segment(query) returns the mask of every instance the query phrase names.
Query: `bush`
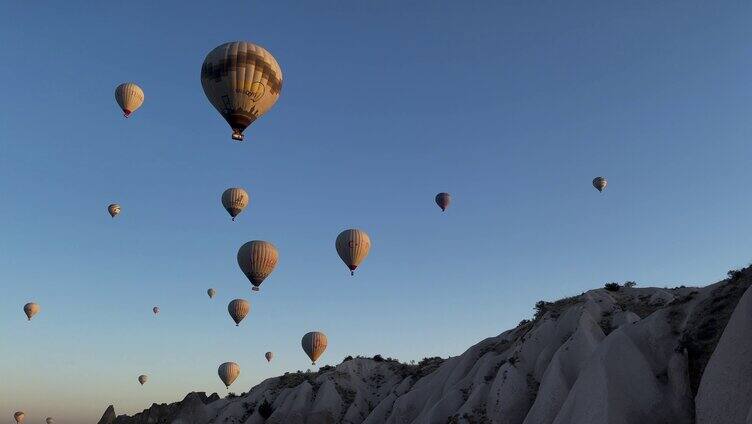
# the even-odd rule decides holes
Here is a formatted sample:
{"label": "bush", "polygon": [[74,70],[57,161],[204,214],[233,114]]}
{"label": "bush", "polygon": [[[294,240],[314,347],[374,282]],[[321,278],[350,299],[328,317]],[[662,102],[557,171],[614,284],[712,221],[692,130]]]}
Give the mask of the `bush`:
{"label": "bush", "polygon": [[536,303],[534,309],[535,307],[535,314],[534,319],[539,319],[543,317],[548,310],[548,307],[549,303],[542,300]]}
{"label": "bush", "polygon": [[271,404],[265,399],[264,399],[263,403],[258,407],[258,411],[261,416],[266,420],[267,419],[271,416],[274,411],[274,410]]}
{"label": "bush", "polygon": [[232,399],[237,397],[237,395],[233,392],[229,392],[227,396],[227,398]]}
{"label": "bush", "polygon": [[627,288],[632,288],[636,286],[637,284],[636,282],[632,281],[626,281],[623,286]]}
{"label": "bush", "polygon": [[321,367],[320,366],[319,372],[324,372],[329,371],[335,369],[335,367],[330,365],[325,365]]}
{"label": "bush", "polygon": [[384,362],[384,358],[379,354],[376,354],[372,359],[376,362]]}
{"label": "bush", "polygon": [[348,355],[348,356],[344,358],[342,362],[345,362],[350,361],[354,359],[353,357]]}
{"label": "bush", "polygon": [[618,283],[612,282],[610,283],[606,283],[604,286],[604,288],[608,291],[615,292],[619,291],[621,287]]}
{"label": "bush", "polygon": [[732,281],[734,281],[742,277],[742,271],[740,270],[729,270],[727,273],[728,279]]}

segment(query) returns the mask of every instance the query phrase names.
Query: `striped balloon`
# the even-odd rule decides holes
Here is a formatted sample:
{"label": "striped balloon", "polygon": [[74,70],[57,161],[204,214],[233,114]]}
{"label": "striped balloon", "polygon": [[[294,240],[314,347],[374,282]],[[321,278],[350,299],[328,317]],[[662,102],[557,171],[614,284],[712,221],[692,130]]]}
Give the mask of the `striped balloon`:
{"label": "striped balloon", "polygon": [[201,68],[201,81],[204,92],[210,102],[229,124],[233,131],[232,140],[243,141],[243,131],[259,117],[271,109],[279,97],[282,86],[282,72],[275,58],[264,48],[248,42],[238,41],[219,45],[207,55]]}
{"label": "striped balloon", "polygon": [[218,373],[219,377],[229,390],[229,386],[236,380],[240,373],[240,368],[238,364],[234,362],[227,362],[220,365],[218,369]]}
{"label": "striped balloon", "polygon": [[138,382],[143,386],[148,380],[148,376],[146,375],[140,375],[138,378]]}
{"label": "striped balloon", "polygon": [[224,191],[221,197],[222,206],[228,211],[234,222],[236,216],[242,212],[249,204],[250,198],[247,192],[241,188],[229,188]]}
{"label": "striped balloon", "polygon": [[18,424],[22,424],[25,418],[25,413],[22,411],[18,411],[14,413],[14,419]]}
{"label": "striped balloon", "polygon": [[153,312],[155,315],[159,314],[160,310],[160,308],[156,306],[154,307],[153,308]]}
{"label": "striped balloon", "polygon": [[31,302],[26,304],[25,304],[23,309],[29,321],[40,311],[40,306],[36,303]]}
{"label": "striped balloon", "polygon": [[212,288],[209,288],[207,291],[207,293],[211,300],[216,294],[216,290]]}
{"label": "striped balloon", "polygon": [[451,202],[451,198],[450,194],[445,192],[441,192],[436,195],[435,200],[436,204],[440,207],[443,212],[447,209]]}
{"label": "striped balloon", "polygon": [[274,355],[273,352],[266,352],[265,355],[266,360],[269,362],[271,362],[273,358]]}
{"label": "striped balloon", "polygon": [[239,249],[237,256],[239,267],[253,285],[252,290],[257,291],[264,280],[270,275],[277,265],[278,259],[278,252],[274,245],[265,241],[254,240],[246,243]]}
{"label": "striped balloon", "polygon": [[357,229],[348,229],[340,233],[337,238],[335,244],[337,252],[344,263],[351,271],[351,275],[354,275],[354,271],[369,254],[371,243],[369,236],[364,231]]}
{"label": "striped balloon", "polygon": [[233,299],[228,305],[228,310],[229,314],[236,324],[237,327],[241,321],[247,316],[250,311],[250,304],[247,300],[241,299]]}
{"label": "striped balloon", "polygon": [[140,108],[144,101],[144,92],[137,84],[130,82],[119,85],[115,91],[115,100],[123,111],[125,117],[127,118],[139,108]]}
{"label": "striped balloon", "polygon": [[109,205],[108,206],[108,211],[110,215],[114,218],[116,216],[121,213],[121,208],[119,204],[114,203]]}
{"label": "striped balloon", "polygon": [[322,332],[314,331],[315,332],[310,332],[304,335],[301,342],[303,350],[309,357],[312,361],[312,365],[314,365],[320,356],[323,354],[327,347],[328,343],[326,335]]}
{"label": "striped balloon", "polygon": [[608,183],[606,179],[604,177],[600,176],[593,179],[592,183],[595,188],[600,192],[602,192],[606,187]]}

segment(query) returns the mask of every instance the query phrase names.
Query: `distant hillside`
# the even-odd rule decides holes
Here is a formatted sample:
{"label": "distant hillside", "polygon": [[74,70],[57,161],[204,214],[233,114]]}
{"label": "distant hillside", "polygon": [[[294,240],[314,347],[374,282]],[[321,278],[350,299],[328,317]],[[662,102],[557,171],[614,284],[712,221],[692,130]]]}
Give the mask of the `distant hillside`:
{"label": "distant hillside", "polygon": [[752,293],[746,291],[752,282],[752,269],[729,272],[729,279],[703,288],[684,287],[669,289],[631,287],[615,284],[554,302],[538,302],[533,321],[524,320],[515,328],[476,344],[459,356],[447,359],[432,358],[410,365],[379,357],[347,359],[336,367],[325,367],[314,373],[294,373],[268,379],[241,396],[221,399],[215,394],[191,393],[182,401],[168,405],[153,405],[138,415],[117,417],[111,405],[98,424],[197,424],[396,423],[603,424],[721,424],[752,423]]}

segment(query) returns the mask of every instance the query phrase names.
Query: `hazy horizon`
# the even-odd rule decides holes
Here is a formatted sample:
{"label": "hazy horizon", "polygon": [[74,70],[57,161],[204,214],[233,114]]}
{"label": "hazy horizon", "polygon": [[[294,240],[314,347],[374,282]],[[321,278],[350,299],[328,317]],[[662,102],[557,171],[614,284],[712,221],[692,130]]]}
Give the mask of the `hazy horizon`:
{"label": "hazy horizon", "polygon": [[[530,3],[421,1],[356,4],[347,1],[213,3],[134,1],[122,3],[72,1],[52,4],[7,2],[0,5],[0,76],[5,84],[0,110],[0,222],[4,222],[0,261],[0,337],[0,410],[9,424],[16,409],[26,411],[28,424],[53,416],[59,424],[97,421],[110,403],[118,414],[139,412],[153,403],[177,401],[190,391],[228,393],[217,377],[218,364],[235,360],[243,371],[229,391],[243,392],[266,378],[313,367],[299,346],[306,331],[324,330],[330,343],[318,366],[339,363],[346,355],[389,356],[407,360],[453,355],[532,316],[533,303],[579,293],[611,281],[636,280],[640,286],[711,284],[752,259],[748,223],[752,205],[738,189],[749,184],[750,123],[750,4],[739,2]],[[211,48],[231,40],[248,40],[269,49],[281,66],[285,81],[277,105],[247,130],[245,143],[232,143],[229,128],[205,98],[198,78],[202,61]],[[255,294],[234,258],[240,245],[253,239],[273,242],[280,252],[279,266]],[[367,231],[373,243],[370,256],[352,278],[333,248],[337,233],[352,226]],[[130,80],[145,90],[145,104],[126,120],[113,100],[114,87]],[[251,204],[233,223],[219,202],[223,189],[243,186],[251,195]],[[227,315],[226,304],[233,298],[249,299],[252,313],[237,328]],[[432,200],[439,191],[451,192],[454,203],[443,214]],[[41,304],[41,313],[29,324],[21,309],[29,300]],[[609,187],[600,195],[590,184],[599,174],[608,178]],[[123,207],[114,221],[105,210],[114,201]],[[151,376],[142,388],[136,380],[141,373]],[[262,356],[267,350],[276,352],[271,365]],[[218,290],[213,301],[205,293],[210,286]]]}

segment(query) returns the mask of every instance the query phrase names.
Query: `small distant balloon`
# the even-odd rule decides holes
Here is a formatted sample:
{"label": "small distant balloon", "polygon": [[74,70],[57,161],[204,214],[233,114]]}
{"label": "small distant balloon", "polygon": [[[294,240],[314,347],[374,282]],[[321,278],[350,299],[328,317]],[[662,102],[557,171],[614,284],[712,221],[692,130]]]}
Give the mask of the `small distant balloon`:
{"label": "small distant balloon", "polygon": [[273,352],[266,352],[265,355],[266,360],[269,362],[271,362],[273,358],[274,355]]}
{"label": "small distant balloon", "polygon": [[592,184],[599,192],[602,192],[606,187],[608,183],[605,177],[600,176],[593,179]]}
{"label": "small distant balloon", "polygon": [[160,308],[156,306],[154,307],[153,308],[153,312],[155,315],[159,314],[160,310]]}
{"label": "small distant balloon", "polygon": [[25,413],[22,411],[18,411],[14,413],[14,419],[18,424],[22,424],[25,418]]}
{"label": "small distant balloon", "polygon": [[51,417],[47,417],[45,420],[47,424],[54,424],[54,419]]}
{"label": "small distant balloon", "polygon": [[353,276],[355,270],[369,254],[371,243],[370,239],[366,232],[358,229],[349,229],[341,232],[336,239],[335,246],[338,254],[348,268]]}
{"label": "small distant balloon", "polygon": [[110,215],[114,218],[116,216],[121,213],[121,208],[119,204],[117,204],[113,203],[108,206],[108,211]]}
{"label": "small distant balloon", "polygon": [[238,364],[234,362],[227,362],[220,365],[218,369],[218,374],[220,379],[226,386],[229,390],[230,385],[236,380],[240,373],[240,368]]}
{"label": "small distant balloon", "polygon": [[250,304],[247,300],[241,299],[233,299],[228,305],[228,312],[231,317],[236,324],[236,326],[239,326],[239,323],[247,316],[250,311]]}
{"label": "small distant balloon", "polygon": [[116,101],[123,112],[125,117],[128,118],[136,110],[141,107],[144,101],[144,92],[137,84],[130,82],[119,85],[115,91],[115,97]]}
{"label": "small distant balloon", "polygon": [[451,202],[451,196],[450,194],[445,192],[441,192],[436,195],[435,200],[436,204],[440,207],[443,212],[447,209]]}
{"label": "small distant balloon", "polygon": [[248,205],[250,201],[250,197],[244,189],[240,188],[229,188],[224,191],[221,197],[221,201],[223,206],[231,216],[233,221],[235,221],[236,216],[242,212]]}
{"label": "small distant balloon", "polygon": [[216,294],[216,290],[213,288],[209,288],[207,291],[208,296],[212,299],[214,298]]}
{"label": "small distant balloon", "polygon": [[140,375],[138,378],[138,382],[143,386],[148,380],[148,376],[146,375]]}
{"label": "small distant balloon", "polygon": [[31,302],[26,304],[25,304],[23,308],[24,312],[27,317],[28,321],[32,321],[30,320],[40,311],[40,307],[37,303]]}
{"label": "small distant balloon", "polygon": [[328,343],[327,337],[324,333],[317,331],[307,333],[303,337],[301,343],[304,351],[312,361],[312,365],[316,365],[316,360],[323,354],[327,347]]}
{"label": "small distant balloon", "polygon": [[265,49],[257,45],[243,41],[236,41],[220,45],[207,54],[201,69],[201,81],[204,92],[209,101],[227,122],[232,129],[232,140],[243,141],[243,131],[258,118],[271,109],[279,97],[282,86],[282,72],[275,58]]}
{"label": "small distant balloon", "polygon": [[259,287],[266,278],[272,273],[278,262],[278,251],[274,245],[265,241],[253,240],[242,245],[239,250],[237,255],[237,259],[240,269],[253,285],[252,290],[259,291]]}

